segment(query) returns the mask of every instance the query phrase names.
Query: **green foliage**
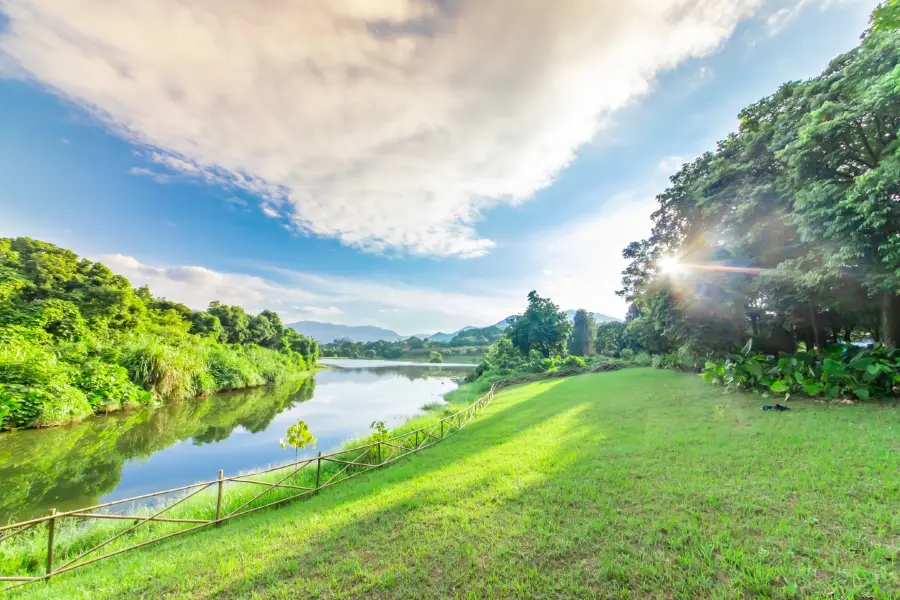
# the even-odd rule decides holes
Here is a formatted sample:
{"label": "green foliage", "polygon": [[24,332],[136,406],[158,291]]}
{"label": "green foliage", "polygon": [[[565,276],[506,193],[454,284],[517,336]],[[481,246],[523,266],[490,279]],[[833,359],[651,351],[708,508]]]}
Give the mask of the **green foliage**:
{"label": "green foliage", "polygon": [[563,360],[562,365],[568,367],[582,368],[586,365],[584,359],[579,356],[571,355]]}
{"label": "green foliage", "polygon": [[[769,354],[793,354],[801,347],[823,353],[829,346],[861,339],[880,341],[891,347],[900,344],[900,164],[900,36],[897,0],[888,0],[873,12],[872,27],[858,47],[834,59],[825,71],[808,81],[791,82],[740,112],[738,130],[719,143],[716,149],[682,165],[658,199],[651,236],[628,245],[622,253],[630,262],[623,274],[621,296],[633,303],[625,328],[598,332],[597,351],[611,356],[625,348],[664,355],[686,346],[693,357],[726,353],[752,339],[756,349]],[[678,265],[676,269],[661,270],[661,264]]]}
{"label": "green foliage", "polygon": [[634,358],[634,352],[632,349],[628,348],[624,348],[619,353],[621,358],[626,360],[630,360]]}
{"label": "green foliage", "polygon": [[528,293],[528,305],[524,314],[513,318],[507,331],[509,338],[522,355],[527,355],[532,350],[538,351],[545,359],[557,354],[566,354],[566,343],[572,330],[572,326],[566,314],[547,298],[540,297],[535,291]]}
{"label": "green foliage", "polygon": [[301,419],[287,428],[286,437],[279,440],[282,449],[286,449],[287,447],[291,447],[298,451],[309,446],[315,448],[317,441],[313,435],[306,422]]}
{"label": "green foliage", "polygon": [[851,345],[832,348],[822,357],[810,352],[803,352],[790,355],[784,354],[778,357],[759,353],[733,354],[723,358],[706,362],[702,376],[704,380],[732,388],[748,389],[757,393],[789,396],[793,394],[831,398],[848,397],[866,401],[874,398],[894,396],[900,389],[900,352],[879,345],[871,349],[860,349]]}
{"label": "green foliage", "polygon": [[595,339],[595,348],[597,353],[607,356],[617,356],[620,350],[626,347],[625,332],[626,323],[618,321],[611,321],[598,324]]}
{"label": "green foliage", "polygon": [[0,422],[9,427],[23,427],[35,425],[49,425],[80,418],[92,414],[92,407],[84,392],[76,384],[78,371],[75,366],[60,360],[50,348],[30,341],[23,337],[9,336],[0,345]]}
{"label": "green foliage", "polygon": [[126,369],[119,365],[106,362],[98,358],[94,357],[82,363],[80,371],[76,377],[76,384],[86,395],[92,407],[95,412],[115,410],[125,406],[136,406],[150,404],[153,400],[153,395],[132,382]]}
{"label": "green foliage", "polygon": [[481,328],[473,328],[467,329],[457,334],[448,344],[451,347],[456,347],[467,346],[476,347],[487,346],[499,340],[504,334],[503,329],[495,326]]}
{"label": "green foliage", "polygon": [[900,28],[900,0],[887,0],[880,3],[873,13],[871,20],[873,31],[895,31]]}
{"label": "green foliage", "polygon": [[491,327],[483,329],[470,329],[461,333],[449,342],[440,342],[413,337],[399,341],[380,340],[369,342],[355,342],[349,339],[338,339],[322,347],[323,355],[350,358],[381,358],[389,360],[403,359],[430,362],[435,352],[441,354],[443,360],[473,362],[470,357],[479,357],[484,355],[487,346],[502,335],[502,329]]}
{"label": "green foliage", "polygon": [[435,351],[431,351],[429,359],[429,363],[442,363],[443,359],[441,353]]}
{"label": "green foliage", "polygon": [[594,353],[594,349],[596,341],[597,327],[592,314],[583,309],[580,309],[575,312],[573,327],[568,346],[571,354],[578,356],[588,356]]}
{"label": "green foliage", "polygon": [[389,440],[391,436],[390,430],[387,427],[385,422],[381,420],[377,420],[370,424],[370,428],[373,432],[369,438],[374,442],[381,442]]}
{"label": "green foliage", "polygon": [[640,352],[634,356],[633,360],[636,366],[650,366],[652,361],[651,355],[646,352]]}
{"label": "green foliage", "polygon": [[293,330],[285,328],[277,314],[267,310],[254,317],[240,309],[213,301],[208,312],[194,312],[185,305],[154,297],[146,287],[135,290],[125,278],[115,275],[103,265],[82,259],[68,250],[27,238],[0,238],[0,428],[54,425],[129,406],[212,393],[216,391],[273,382],[316,363],[319,345]]}

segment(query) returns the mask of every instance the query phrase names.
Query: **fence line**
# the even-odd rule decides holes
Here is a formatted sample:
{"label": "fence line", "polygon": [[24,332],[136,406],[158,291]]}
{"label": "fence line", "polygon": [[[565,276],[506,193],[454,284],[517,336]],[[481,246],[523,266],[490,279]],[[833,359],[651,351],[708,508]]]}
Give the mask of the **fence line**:
{"label": "fence line", "polygon": [[[232,519],[307,496],[430,447],[459,431],[493,400],[495,392],[501,388],[521,381],[517,379],[495,382],[487,393],[459,411],[415,430],[353,448],[347,448],[255,472],[227,477],[219,470],[217,479],[62,512],[51,509],[49,515],[0,527],[0,543],[45,523],[47,544],[45,574],[40,576],[0,576],[0,582],[14,583],[0,590],[6,591],[38,581],[47,581],[52,577],[160,541],[213,525],[217,526]],[[66,518],[73,519],[123,520],[136,521],[133,525],[94,545],[60,566],[54,567],[55,534],[59,523]],[[193,526],[103,554],[88,557],[112,542],[134,531],[143,525],[155,522],[192,524]],[[178,505],[213,486],[217,487],[215,519],[185,519],[161,516]],[[192,490],[150,515],[121,515],[93,512],[103,509],[188,490]],[[226,482],[261,486],[266,488],[234,509],[223,513]],[[316,471],[314,488],[284,483],[314,463]],[[303,490],[299,493],[258,506],[248,507],[275,489]],[[286,469],[290,470],[288,475],[274,482],[248,478]],[[338,464],[341,468],[322,483],[322,463]],[[345,455],[361,451],[353,460],[345,460]],[[360,469],[351,473],[351,466]],[[370,457],[374,448],[375,456]]]}

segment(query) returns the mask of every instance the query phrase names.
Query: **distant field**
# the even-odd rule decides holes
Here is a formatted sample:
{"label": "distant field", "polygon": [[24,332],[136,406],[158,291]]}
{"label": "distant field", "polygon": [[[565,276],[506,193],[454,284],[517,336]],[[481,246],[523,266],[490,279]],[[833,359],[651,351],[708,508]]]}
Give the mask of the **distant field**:
{"label": "distant field", "polygon": [[313,499],[118,557],[24,590],[34,598],[634,598],[899,598],[900,590],[900,412],[896,405],[797,403],[787,413],[761,412],[758,396],[724,394],[693,376],[647,369],[631,369],[531,384],[501,392],[486,413],[457,435],[400,463],[328,490]]}

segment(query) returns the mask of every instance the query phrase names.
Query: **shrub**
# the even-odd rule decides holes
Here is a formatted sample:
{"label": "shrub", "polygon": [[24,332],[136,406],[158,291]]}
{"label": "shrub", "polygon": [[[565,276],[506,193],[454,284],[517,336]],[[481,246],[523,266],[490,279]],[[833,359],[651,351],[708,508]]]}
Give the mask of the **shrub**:
{"label": "shrub", "polygon": [[217,346],[209,353],[208,368],[216,384],[216,390],[227,390],[250,386],[262,385],[265,381],[264,377],[259,373],[251,361],[243,354],[228,346]]}
{"label": "shrub", "polygon": [[85,394],[94,412],[114,410],[126,406],[135,406],[152,402],[152,395],[130,381],[127,370],[120,365],[107,363],[97,358],[92,358],[83,363],[75,379],[77,385]]}
{"label": "shrub", "polygon": [[642,366],[649,366],[651,363],[651,359],[650,355],[646,352],[642,352],[635,355],[634,360],[635,364]]}
{"label": "shrub", "polygon": [[196,377],[206,369],[206,357],[202,351],[203,346],[178,346],[162,342],[155,338],[144,336],[134,336],[126,340],[121,353],[120,364],[126,368],[132,381],[161,399],[180,399],[195,395],[194,381]]}
{"label": "shrub", "polygon": [[707,361],[702,375],[705,380],[731,388],[743,388],[766,395],[773,394],[801,394],[831,398],[843,396],[853,396],[864,401],[876,397],[888,397],[900,393],[900,357],[896,349],[888,349],[880,344],[869,350],[860,349],[850,345],[841,346],[831,349],[822,356],[807,352],[776,356],[750,352]]}
{"label": "shrub", "polygon": [[621,358],[625,360],[632,360],[634,357],[634,351],[629,348],[623,348],[619,353]]}
{"label": "shrub", "polygon": [[59,360],[53,352],[45,346],[33,343],[21,338],[15,339],[7,338],[7,343],[0,344],[0,427],[23,427],[58,424],[91,415],[93,411],[84,393],[74,385],[77,370],[73,365]]}
{"label": "shrub", "polygon": [[576,367],[580,368],[585,366],[585,361],[581,357],[570,355],[563,361],[563,365],[567,367]]}

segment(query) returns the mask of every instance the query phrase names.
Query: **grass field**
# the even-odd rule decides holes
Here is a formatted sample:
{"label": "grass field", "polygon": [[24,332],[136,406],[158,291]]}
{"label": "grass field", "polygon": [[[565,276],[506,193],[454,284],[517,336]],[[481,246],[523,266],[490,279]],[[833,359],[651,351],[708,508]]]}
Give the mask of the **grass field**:
{"label": "grass field", "polygon": [[831,405],[798,401],[788,413],[761,412],[756,396],[724,394],[693,376],[646,369],[631,369],[531,384],[501,392],[488,410],[459,434],[426,451],[303,502],[231,522],[221,528],[165,542],[24,588],[21,595],[38,598],[570,598],[729,598],[743,597],[900,598],[900,410],[894,405]]}

